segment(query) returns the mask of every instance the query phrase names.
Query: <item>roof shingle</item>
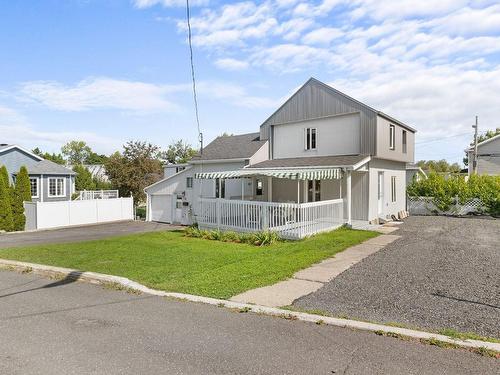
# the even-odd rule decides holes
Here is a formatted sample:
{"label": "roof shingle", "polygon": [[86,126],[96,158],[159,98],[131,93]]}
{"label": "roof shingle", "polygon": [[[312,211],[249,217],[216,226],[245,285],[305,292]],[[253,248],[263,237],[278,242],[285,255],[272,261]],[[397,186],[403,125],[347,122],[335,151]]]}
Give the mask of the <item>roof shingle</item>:
{"label": "roof shingle", "polygon": [[244,159],[249,158],[255,154],[267,141],[260,140],[260,133],[250,133],[248,134],[225,136],[218,137],[204,148],[201,156],[197,155],[193,160],[210,160],[233,159]]}
{"label": "roof shingle", "polygon": [[352,166],[358,163],[367,157],[367,155],[342,155],[338,156],[324,156],[308,157],[288,158],[267,160],[250,166],[247,168],[283,168],[306,167],[324,167],[328,166],[343,167]]}

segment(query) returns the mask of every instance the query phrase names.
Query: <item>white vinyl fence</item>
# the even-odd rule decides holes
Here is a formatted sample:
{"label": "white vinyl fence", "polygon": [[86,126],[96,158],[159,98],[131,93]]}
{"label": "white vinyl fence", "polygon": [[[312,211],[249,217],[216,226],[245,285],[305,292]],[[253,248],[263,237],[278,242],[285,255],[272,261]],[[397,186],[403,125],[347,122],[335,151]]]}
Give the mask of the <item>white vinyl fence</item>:
{"label": "white vinyl fence", "polygon": [[133,200],[130,196],[129,198],[103,199],[50,202],[24,202],[26,221],[25,230],[43,229],[79,225],[118,221],[134,219]]}
{"label": "white vinyl fence", "polygon": [[74,200],[83,200],[104,199],[115,199],[119,197],[119,193],[118,190],[94,190],[96,191],[82,190],[84,191],[80,191],[78,197]]}
{"label": "white vinyl fence", "polygon": [[433,202],[433,197],[407,197],[408,206],[408,210],[411,215],[458,215],[456,216],[466,215],[470,213],[477,213],[484,212],[484,207],[481,200],[478,198],[473,198],[461,204],[457,198],[447,211],[440,211]]}
{"label": "white vinyl fence", "polygon": [[269,230],[277,232],[281,237],[291,239],[299,239],[323,231],[335,229],[344,224],[343,211],[343,199],[298,204],[294,203],[282,203],[202,198],[197,221],[201,229],[213,229],[230,230],[238,232],[256,232]]}

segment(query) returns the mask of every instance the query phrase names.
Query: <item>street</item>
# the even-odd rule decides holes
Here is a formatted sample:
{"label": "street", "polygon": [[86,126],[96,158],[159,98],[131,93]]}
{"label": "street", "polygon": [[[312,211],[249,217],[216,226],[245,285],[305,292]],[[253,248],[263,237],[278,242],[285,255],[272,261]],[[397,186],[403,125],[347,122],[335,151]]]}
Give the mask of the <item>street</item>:
{"label": "street", "polygon": [[239,312],[217,307],[142,295],[136,295],[84,283],[51,280],[30,274],[21,274],[0,270],[0,374],[341,374],[479,374],[499,373],[499,361],[462,350],[443,349],[433,346],[381,336],[370,333]]}

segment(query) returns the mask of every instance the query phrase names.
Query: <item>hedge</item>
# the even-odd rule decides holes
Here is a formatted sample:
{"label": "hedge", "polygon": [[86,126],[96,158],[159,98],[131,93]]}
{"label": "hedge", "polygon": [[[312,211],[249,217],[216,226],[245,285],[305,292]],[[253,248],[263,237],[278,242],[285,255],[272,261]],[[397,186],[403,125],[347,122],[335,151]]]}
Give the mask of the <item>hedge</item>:
{"label": "hedge", "polygon": [[430,173],[427,179],[415,180],[407,187],[407,194],[412,197],[432,197],[433,202],[440,211],[447,211],[457,198],[459,203],[462,204],[473,198],[479,198],[482,202],[487,213],[496,216],[500,216],[500,176],[476,175],[472,175],[467,179],[463,176],[458,175],[446,177],[440,174],[434,173]]}

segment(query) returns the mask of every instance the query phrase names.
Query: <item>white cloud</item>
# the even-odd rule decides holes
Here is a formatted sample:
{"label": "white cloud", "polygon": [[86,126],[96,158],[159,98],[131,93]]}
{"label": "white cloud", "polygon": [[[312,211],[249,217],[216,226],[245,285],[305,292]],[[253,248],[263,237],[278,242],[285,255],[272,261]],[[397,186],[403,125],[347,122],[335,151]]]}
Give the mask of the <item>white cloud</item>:
{"label": "white cloud", "polygon": [[101,152],[112,152],[119,148],[123,142],[119,137],[110,138],[100,136],[92,132],[72,131],[44,131],[35,127],[21,114],[10,108],[0,105],[0,139],[1,143],[16,144],[31,149],[38,147],[44,150],[48,150],[52,152],[60,150],[60,146],[73,139],[81,139],[92,145],[92,147]]}
{"label": "white cloud", "polygon": [[53,109],[64,111],[82,111],[96,109],[116,109],[134,111],[172,111],[178,107],[167,98],[167,94],[185,89],[186,85],[159,85],[135,81],[130,81],[107,78],[89,78],[71,86],[51,81],[37,81],[24,83],[21,88],[21,94],[28,98]]}
{"label": "white cloud", "polygon": [[329,44],[334,40],[344,35],[344,33],[340,29],[332,27],[323,27],[314,30],[310,32],[303,36],[302,41],[307,44]]}
{"label": "white cloud", "polygon": [[222,69],[231,70],[243,70],[248,68],[249,64],[248,62],[231,58],[223,58],[215,61],[215,65],[218,67]]}
{"label": "white cloud", "polygon": [[200,82],[198,86],[200,94],[208,98],[219,100],[224,100],[224,103],[230,103],[231,105],[254,109],[261,109],[274,108],[278,106],[280,100],[270,98],[262,95],[254,96],[248,93],[247,89],[239,85],[224,82],[208,81]]}
{"label": "white cloud", "polygon": [[[164,7],[186,7],[186,0],[133,0],[134,6],[140,9],[142,9],[160,5]],[[210,2],[207,0],[190,0],[190,5],[195,6],[199,6],[206,5]]]}

